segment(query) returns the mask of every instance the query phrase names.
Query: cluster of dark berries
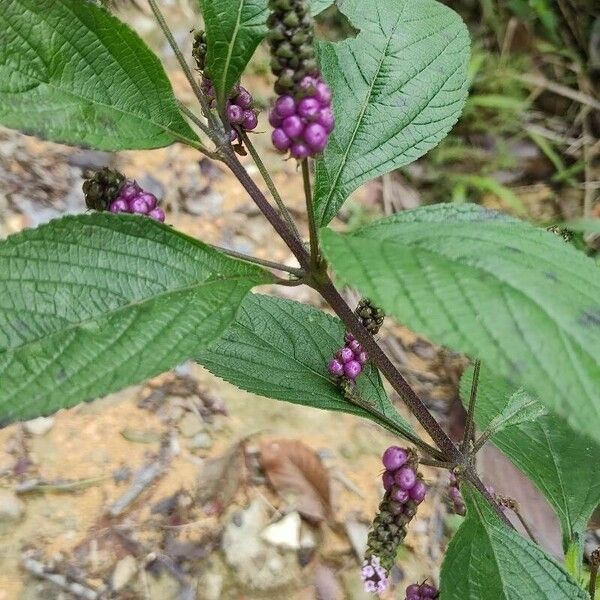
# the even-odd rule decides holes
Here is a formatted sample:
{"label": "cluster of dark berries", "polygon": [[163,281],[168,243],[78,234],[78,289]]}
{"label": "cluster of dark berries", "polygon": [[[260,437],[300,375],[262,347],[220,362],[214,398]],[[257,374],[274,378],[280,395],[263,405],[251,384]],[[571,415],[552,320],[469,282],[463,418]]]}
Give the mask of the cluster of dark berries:
{"label": "cluster of dark berries", "polygon": [[330,374],[335,377],[345,377],[353,381],[359,376],[368,360],[368,354],[365,352],[360,344],[351,333],[347,332],[344,339],[346,343],[329,362],[328,367]]}
{"label": "cluster of dark berries", "polygon": [[331,106],[332,94],[330,89],[320,76],[313,46],[313,24],[307,0],[270,0],[269,4],[271,12],[268,22],[270,30],[269,39],[271,50],[271,68],[277,78],[275,89],[278,97],[269,116],[269,122],[273,126],[272,141],[276,149],[282,152],[289,151],[291,156],[299,160],[315,155],[323,151],[335,124],[335,120]]}
{"label": "cluster of dark berries", "polygon": [[[232,143],[239,139],[238,130],[251,131],[257,127],[258,123],[257,110],[253,108],[254,102],[253,98],[248,90],[239,84],[236,84],[231,91],[226,104],[226,117],[232,128],[230,132],[230,139]],[[205,31],[199,31],[195,33],[192,54],[200,71],[204,71],[206,60],[207,44]],[[203,74],[201,85],[202,92],[207,96],[211,108],[216,107],[216,95],[213,82]]]}
{"label": "cluster of dark berries", "polygon": [[416,455],[410,450],[392,446],[385,451],[382,458],[385,469],[383,476],[384,496],[380,504],[378,513],[369,532],[365,561],[360,574],[367,592],[382,592],[387,586],[387,576],[394,563],[397,550],[406,535],[406,527],[416,513],[418,505],[425,499],[427,488],[421,475],[417,472],[418,462]]}
{"label": "cluster of dark berries", "polygon": [[271,53],[271,70],[277,78],[275,85],[275,92],[280,95],[293,94],[306,76],[316,76],[319,72],[313,43],[314,37],[313,20],[311,16],[309,2],[305,0],[269,0],[270,14],[267,23],[269,30],[269,41]]}
{"label": "cluster of dark berries", "polygon": [[134,181],[127,180],[121,189],[118,196],[113,200],[110,206],[110,211],[114,213],[130,213],[146,215],[157,221],[164,222],[165,216],[164,210],[157,205],[157,198],[152,193],[146,192]]}
{"label": "cluster of dark berries", "polygon": [[448,495],[453,505],[453,510],[457,515],[464,516],[466,513],[466,508],[464,500],[460,491],[459,484],[458,480],[456,476],[453,472],[449,472],[449,478]]}
{"label": "cluster of dark berries", "polygon": [[362,322],[363,326],[373,335],[378,333],[384,321],[385,315],[384,311],[380,308],[374,305],[371,300],[367,298],[364,298],[359,301],[355,312]]}
{"label": "cluster of dark berries", "polygon": [[165,221],[165,213],[157,204],[157,199],[153,194],[146,192],[134,181],[128,180],[120,173],[111,169],[105,168],[97,172],[91,177],[85,180],[83,184],[83,190],[87,207],[99,211],[109,211],[115,213],[129,213],[142,214],[161,222]]}
{"label": "cluster of dark berries", "polygon": [[437,589],[432,585],[425,583],[420,584],[415,584],[409,585],[406,589],[406,595],[405,600],[429,600],[438,598],[439,594]]}

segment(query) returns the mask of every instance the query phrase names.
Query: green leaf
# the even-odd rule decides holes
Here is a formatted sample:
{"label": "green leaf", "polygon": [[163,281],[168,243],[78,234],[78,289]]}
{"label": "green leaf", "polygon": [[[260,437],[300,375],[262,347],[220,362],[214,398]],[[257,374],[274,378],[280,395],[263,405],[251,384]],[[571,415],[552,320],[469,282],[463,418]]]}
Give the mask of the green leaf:
{"label": "green leaf", "polygon": [[271,281],[269,275],[257,267],[224,256],[203,244],[145,217],[98,214],[64,218],[10,237],[0,245],[0,421],[4,422],[46,414],[124,387],[160,373],[189,358],[219,335],[232,321],[241,302],[252,286]]}
{"label": "green leaf", "polygon": [[544,553],[542,549],[503,524],[487,503],[471,488],[462,486],[467,508],[466,518],[449,544],[441,571],[440,600],[590,600],[587,595],[556,561]]}
{"label": "green leaf", "polygon": [[523,222],[470,205],[439,205],[404,212],[361,229],[350,235],[341,235],[325,229],[322,234],[325,254],[338,274],[406,325],[436,342],[480,358],[491,369],[517,387],[521,385],[569,423],[575,431],[587,433],[591,439],[600,440],[600,271],[594,262],[555,235]]}
{"label": "green leaf", "polygon": [[[480,376],[475,415],[475,420],[479,430],[487,430],[502,415],[512,412],[513,416],[504,422],[502,428],[490,439],[507,457],[531,479],[555,509],[562,525],[565,549],[584,532],[591,514],[600,503],[600,481],[597,470],[589,466],[596,464],[600,455],[600,445],[585,436],[578,434],[561,418],[553,413],[549,413],[541,402],[522,389],[516,389],[503,379],[495,376],[483,365]],[[473,370],[469,369],[465,372],[461,381],[461,395],[464,403],[468,399]],[[515,408],[527,405],[529,409],[515,413]]]}
{"label": "green leaf", "polygon": [[147,47],[137,34],[104,9],[82,0],[1,0],[0,10],[0,124],[54,141],[112,151],[163,147],[177,141],[197,141],[195,135],[179,113],[170,84],[158,59]]}
{"label": "green leaf", "polygon": [[[327,365],[332,356],[343,346],[344,326],[339,320],[316,309],[293,301],[251,293],[244,301],[234,322],[221,337],[196,356],[196,360],[217,376],[245,390],[263,396],[328,410],[337,411],[373,418],[366,410],[348,402],[328,374]],[[360,395],[387,419],[391,419],[396,428],[409,433],[413,430],[391,405],[377,372],[370,364],[356,381]],[[390,429],[384,419],[372,419]]]}
{"label": "green leaf", "polygon": [[325,10],[331,6],[335,4],[335,0],[310,0],[310,10],[312,15],[314,16],[318,15]]}
{"label": "green leaf", "polygon": [[202,9],[205,23],[208,49],[206,63],[206,74],[214,84],[219,106],[223,107],[230,91],[242,74],[258,45],[267,33],[266,20],[268,16],[268,0],[201,0]]}
{"label": "green leaf", "polygon": [[467,30],[459,16],[447,7],[433,0],[372,0],[367,11],[363,0],[346,0],[337,7],[360,32],[356,37],[335,43],[321,42],[318,46],[322,74],[332,88],[336,126],[322,158],[317,161],[315,196],[315,205],[319,224],[325,225],[332,219],[348,196],[364,182],[416,160],[442,140],[457,120],[465,102],[468,90],[467,69],[469,57],[469,38]]}

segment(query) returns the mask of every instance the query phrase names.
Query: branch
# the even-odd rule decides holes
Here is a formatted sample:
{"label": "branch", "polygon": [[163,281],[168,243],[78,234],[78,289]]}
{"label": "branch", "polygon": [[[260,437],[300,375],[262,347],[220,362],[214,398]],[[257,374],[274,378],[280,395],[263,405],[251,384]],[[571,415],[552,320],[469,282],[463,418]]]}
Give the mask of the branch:
{"label": "branch", "polygon": [[212,248],[220,252],[229,256],[243,260],[250,263],[289,273],[300,278],[304,276],[305,274],[304,270],[297,268],[288,266],[284,264],[248,255],[229,249],[211,244]]}
{"label": "branch", "polygon": [[474,370],[470,394],[470,398],[467,412],[467,416],[461,449],[463,453],[467,450],[470,444],[474,442],[475,425],[474,422],[474,414],[478,387],[481,362],[480,360],[476,360],[474,364]]}
{"label": "branch", "polygon": [[318,234],[315,217],[311,187],[308,159],[304,158],[301,163],[304,190],[309,226],[310,256],[312,267],[317,267],[319,262],[319,253]]}

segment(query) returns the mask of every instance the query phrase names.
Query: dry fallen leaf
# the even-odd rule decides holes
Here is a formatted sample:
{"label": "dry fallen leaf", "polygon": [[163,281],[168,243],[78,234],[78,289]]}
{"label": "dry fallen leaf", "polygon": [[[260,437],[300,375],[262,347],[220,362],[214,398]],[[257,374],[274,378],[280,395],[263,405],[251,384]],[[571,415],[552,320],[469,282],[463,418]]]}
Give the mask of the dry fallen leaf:
{"label": "dry fallen leaf", "polygon": [[294,507],[302,516],[312,521],[322,521],[329,515],[331,504],[329,474],[314,451],[300,441],[281,439],[261,442],[261,448],[262,466],[270,483],[279,494],[287,499],[290,495],[294,495]]}
{"label": "dry fallen leaf", "polygon": [[216,457],[206,460],[198,479],[198,499],[204,503],[214,503],[219,513],[231,503],[240,484],[242,476],[243,459],[242,450],[242,442],[237,442],[228,448],[226,452]]}

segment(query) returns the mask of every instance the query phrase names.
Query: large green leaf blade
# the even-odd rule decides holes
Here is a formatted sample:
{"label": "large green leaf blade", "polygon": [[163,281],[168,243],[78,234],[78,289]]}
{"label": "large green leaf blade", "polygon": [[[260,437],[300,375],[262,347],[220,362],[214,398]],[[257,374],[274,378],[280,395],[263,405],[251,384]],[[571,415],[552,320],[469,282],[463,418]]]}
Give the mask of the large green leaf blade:
{"label": "large green leaf blade", "polygon": [[[328,410],[337,411],[373,418],[366,410],[348,402],[329,375],[327,369],[328,361],[343,344],[344,328],[339,320],[316,309],[293,301],[251,293],[244,301],[234,322],[216,341],[196,356],[196,360],[214,374],[243,389],[263,396]],[[409,433],[413,430],[391,405],[377,372],[370,364],[357,380],[358,391],[363,398],[386,419],[375,420],[389,429],[391,425],[384,420],[391,420],[396,428]]]}
{"label": "large green leaf blade", "polygon": [[186,360],[217,337],[233,319],[241,302],[252,286],[271,281],[271,277],[259,268],[231,259],[192,239],[144,217],[94,214],[67,218],[12,236],[0,244],[0,421],[4,422],[46,414],[107,393],[158,374]]}
{"label": "large green leaf blade", "polygon": [[588,596],[556,561],[543,552],[539,547],[504,525],[486,502],[471,488],[463,486],[463,491],[467,505],[467,516],[449,544],[441,571],[440,600],[590,600]]}
{"label": "large green leaf blade", "polygon": [[563,418],[577,431],[587,433],[591,439],[600,440],[600,273],[596,264],[554,235],[525,223],[469,205],[440,205],[404,212],[364,228],[350,235],[339,235],[328,229],[322,232],[324,251],[336,272],[402,322],[437,342],[478,357],[491,369],[517,387],[522,385]]}
{"label": "large green leaf blade", "polygon": [[171,86],[160,62],[134,31],[105,10],[91,3],[78,0],[1,0],[0,12],[0,124],[54,141],[112,151],[163,147],[177,141],[198,140],[179,112]]}
{"label": "large green leaf blade", "polygon": [[206,62],[206,74],[214,84],[219,106],[224,106],[227,96],[240,77],[258,45],[267,34],[266,20],[268,16],[268,0],[201,0],[202,9],[205,23],[208,47]]}
{"label": "large green leaf blade", "polygon": [[[494,376],[484,364],[480,375],[475,416],[475,421],[479,430],[483,431],[512,404],[522,404],[524,399],[528,405],[527,414],[520,413],[505,422],[490,439],[509,459],[531,479],[555,509],[561,523],[565,548],[583,533],[593,512],[600,503],[600,478],[598,470],[590,467],[596,463],[600,454],[600,445],[587,437],[577,433],[560,417],[548,411],[541,402],[523,390],[512,387],[504,379]],[[463,374],[461,382],[461,397],[467,402],[474,370],[470,369]]]}
{"label": "large green leaf blade", "polygon": [[449,8],[433,0],[373,0],[366,11],[364,0],[347,0],[337,6],[360,32],[357,36],[337,43],[319,43],[319,58],[323,76],[332,88],[336,126],[322,158],[317,161],[315,200],[318,222],[323,226],[332,219],[348,196],[364,182],[415,160],[439,143],[458,119],[467,96],[467,66],[469,55],[469,35],[460,17]]}

